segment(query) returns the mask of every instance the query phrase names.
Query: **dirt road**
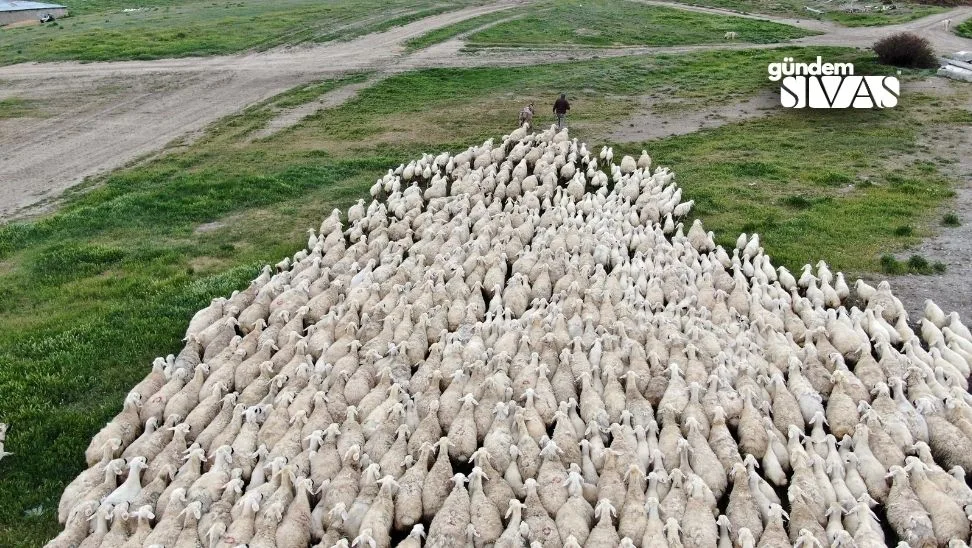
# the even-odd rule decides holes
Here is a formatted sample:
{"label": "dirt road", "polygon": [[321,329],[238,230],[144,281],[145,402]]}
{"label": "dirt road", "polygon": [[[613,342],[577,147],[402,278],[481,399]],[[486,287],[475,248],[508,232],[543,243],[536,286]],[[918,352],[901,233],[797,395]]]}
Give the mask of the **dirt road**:
{"label": "dirt road", "polygon": [[[666,48],[641,47],[585,50],[535,51],[488,50],[474,54],[461,54],[459,41],[452,41],[406,56],[401,45],[410,38],[475,16],[520,5],[522,1],[504,0],[486,5],[437,15],[384,32],[367,35],[351,41],[230,56],[84,64],[76,63],[25,64],[0,67],[0,98],[31,96],[44,104],[45,117],[0,120],[0,220],[32,212],[84,178],[120,167],[158,150],[175,139],[200,130],[213,121],[300,84],[350,70],[398,71],[431,66],[466,66],[530,64],[572,58],[577,59],[659,52],[684,52],[720,48],[735,49],[755,47],[749,44],[732,43]],[[847,28],[812,20],[795,20],[748,15],[824,32],[792,42],[802,45],[870,46],[876,38],[897,30],[913,30],[929,37],[940,50],[972,49],[972,42],[944,32],[940,21],[950,17],[954,25],[972,15],[972,7],[964,7],[901,25],[875,28]],[[685,6],[662,1],[644,0],[651,4],[712,13],[740,14],[723,10]],[[771,43],[757,47],[778,47]]]}
{"label": "dirt road", "polygon": [[31,97],[44,104],[47,117],[0,120],[0,219],[19,216],[28,207],[41,204],[87,177],[115,169],[157,150],[179,137],[199,130],[215,120],[298,85],[344,71],[364,69],[387,70],[402,50],[400,43],[436,28],[518,4],[511,0],[432,16],[411,24],[345,42],[232,56],[103,63],[61,63],[27,64],[0,67],[1,97]]}

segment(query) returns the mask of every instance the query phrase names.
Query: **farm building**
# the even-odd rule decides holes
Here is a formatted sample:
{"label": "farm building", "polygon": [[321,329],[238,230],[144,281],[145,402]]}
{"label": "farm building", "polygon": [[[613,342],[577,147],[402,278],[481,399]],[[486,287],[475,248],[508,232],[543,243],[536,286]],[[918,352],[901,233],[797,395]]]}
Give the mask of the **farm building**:
{"label": "farm building", "polygon": [[38,20],[47,13],[56,18],[60,18],[67,15],[67,8],[61,5],[27,1],[9,0],[0,0],[0,26],[30,20]]}

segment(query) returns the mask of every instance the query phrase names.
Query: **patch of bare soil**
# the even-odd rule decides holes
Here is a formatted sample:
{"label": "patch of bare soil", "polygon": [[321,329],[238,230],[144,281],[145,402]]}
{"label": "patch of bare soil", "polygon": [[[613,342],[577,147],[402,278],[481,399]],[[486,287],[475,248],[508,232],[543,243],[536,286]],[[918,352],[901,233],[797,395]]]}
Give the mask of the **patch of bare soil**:
{"label": "patch of bare soil", "polygon": [[39,19],[29,19],[31,20],[20,21],[0,26],[0,29],[9,29],[27,27],[34,26],[38,26],[42,24]]}
{"label": "patch of bare soil", "polygon": [[[935,216],[938,234],[925,240],[918,246],[899,254],[899,259],[905,260],[913,254],[922,255],[930,264],[939,261],[947,266],[945,273],[932,275],[905,275],[888,278],[894,293],[899,297],[913,319],[921,318],[924,300],[930,298],[946,312],[957,311],[965,321],[972,319],[972,243],[972,157],[968,154],[972,149],[972,135],[967,131],[938,131],[932,134],[924,136],[920,144],[930,148],[934,155],[952,161],[940,167],[957,181],[955,200]],[[945,227],[940,224],[945,212],[956,213],[962,225],[956,227]]]}
{"label": "patch of bare soil", "polygon": [[643,99],[642,110],[634,114],[627,120],[620,123],[618,128],[606,137],[611,140],[619,143],[648,141],[676,135],[681,135],[748,119],[761,117],[769,114],[779,107],[779,96],[769,91],[735,103],[702,107],[695,105],[677,108],[679,101],[665,100],[649,97]]}
{"label": "patch of bare soil", "polygon": [[205,223],[199,225],[195,228],[194,233],[201,234],[215,231],[227,225],[226,223],[218,221],[213,222]]}

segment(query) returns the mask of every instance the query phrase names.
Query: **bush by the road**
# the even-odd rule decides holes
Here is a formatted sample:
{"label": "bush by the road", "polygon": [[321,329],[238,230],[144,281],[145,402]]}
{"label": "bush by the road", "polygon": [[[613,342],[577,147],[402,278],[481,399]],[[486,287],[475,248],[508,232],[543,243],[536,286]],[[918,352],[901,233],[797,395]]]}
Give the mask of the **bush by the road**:
{"label": "bush by the road", "polygon": [[937,66],[938,62],[930,43],[927,39],[912,33],[902,32],[884,38],[875,43],[873,48],[881,63],[900,67],[919,68],[932,68]]}

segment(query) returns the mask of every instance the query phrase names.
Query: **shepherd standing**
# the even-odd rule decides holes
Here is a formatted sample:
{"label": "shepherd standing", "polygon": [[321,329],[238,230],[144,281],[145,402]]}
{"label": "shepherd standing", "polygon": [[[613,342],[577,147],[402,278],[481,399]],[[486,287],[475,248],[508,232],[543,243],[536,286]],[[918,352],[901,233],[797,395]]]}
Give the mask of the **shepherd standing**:
{"label": "shepherd standing", "polygon": [[553,106],[553,112],[557,117],[558,129],[563,129],[567,113],[570,109],[570,104],[567,100],[565,94],[562,93],[558,99],[555,102]]}

